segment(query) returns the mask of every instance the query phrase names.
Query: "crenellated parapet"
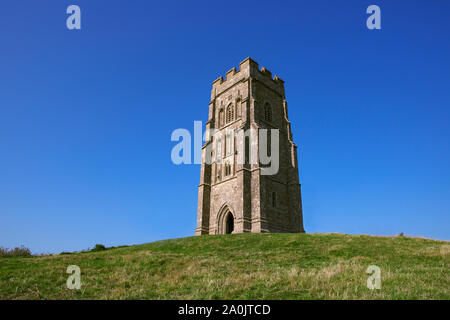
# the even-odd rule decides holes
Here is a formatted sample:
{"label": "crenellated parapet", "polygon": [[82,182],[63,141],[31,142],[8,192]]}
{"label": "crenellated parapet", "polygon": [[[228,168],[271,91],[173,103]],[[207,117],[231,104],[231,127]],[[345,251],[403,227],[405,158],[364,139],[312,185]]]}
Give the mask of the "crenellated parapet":
{"label": "crenellated parapet", "polygon": [[276,75],[272,77],[272,73],[264,67],[259,68],[258,63],[249,57],[240,63],[238,70],[234,67],[225,74],[225,80],[222,76],[212,82],[212,90],[211,99],[213,99],[238,83],[249,79],[250,77],[255,80],[261,82],[271,89],[275,91],[282,96],[284,96],[284,81]]}

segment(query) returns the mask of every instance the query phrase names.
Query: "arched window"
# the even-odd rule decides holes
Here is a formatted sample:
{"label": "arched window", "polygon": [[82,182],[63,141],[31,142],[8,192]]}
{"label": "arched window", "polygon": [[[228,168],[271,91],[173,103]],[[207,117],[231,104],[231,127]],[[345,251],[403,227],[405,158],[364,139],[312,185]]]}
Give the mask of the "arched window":
{"label": "arched window", "polygon": [[234,109],[232,104],[228,105],[228,106],[226,110],[226,123],[228,123],[234,120]]}
{"label": "arched window", "polygon": [[232,139],[231,132],[227,132],[226,135],[225,143],[226,145],[225,149],[226,155],[230,155],[232,152],[232,147],[233,147],[232,143]]}
{"label": "arched window", "polygon": [[222,108],[219,112],[219,126],[223,126],[224,124],[224,112]]}
{"label": "arched window", "polygon": [[215,146],[216,152],[216,160],[221,159],[223,154],[222,151],[222,137],[219,136],[216,140],[216,148]]}
{"label": "arched window", "polygon": [[217,166],[216,164],[216,181],[220,180],[221,178],[221,169],[222,165],[218,164]]}
{"label": "arched window", "polygon": [[266,121],[271,122],[272,122],[272,109],[269,103],[266,103],[264,109],[264,116]]}
{"label": "arched window", "polygon": [[231,165],[229,161],[228,160],[225,164],[225,176],[227,176],[231,175]]}
{"label": "arched window", "polygon": [[244,153],[245,159],[244,157],[245,165],[251,164],[250,163],[250,140],[249,136],[245,136],[245,154]]}

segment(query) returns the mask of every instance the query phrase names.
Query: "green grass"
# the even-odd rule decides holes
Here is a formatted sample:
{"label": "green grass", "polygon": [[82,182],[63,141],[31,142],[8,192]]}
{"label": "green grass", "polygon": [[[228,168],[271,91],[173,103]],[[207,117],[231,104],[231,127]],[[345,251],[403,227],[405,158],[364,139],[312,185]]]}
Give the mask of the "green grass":
{"label": "green grass", "polygon": [[[103,251],[31,257],[14,257],[0,258],[0,299],[7,299],[450,299],[450,242],[404,237],[379,237],[360,235],[326,234],[238,234],[233,235],[193,237],[160,241],[141,245],[108,249]],[[369,290],[366,285],[367,277],[366,270],[371,264],[381,267],[382,288],[378,290]],[[67,265],[79,265],[82,285],[80,290],[66,289]]]}

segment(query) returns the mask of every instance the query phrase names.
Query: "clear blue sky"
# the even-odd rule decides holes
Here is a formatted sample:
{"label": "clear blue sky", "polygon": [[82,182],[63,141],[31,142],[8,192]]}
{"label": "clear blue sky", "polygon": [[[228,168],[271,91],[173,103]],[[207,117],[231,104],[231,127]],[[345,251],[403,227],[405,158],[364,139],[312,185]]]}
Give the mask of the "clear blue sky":
{"label": "clear blue sky", "polygon": [[[193,129],[193,120],[207,121],[211,82],[249,56],[286,81],[286,91],[294,139],[299,149],[305,227],[307,232],[335,232],[359,234],[392,235],[399,233],[450,240],[450,2],[442,0],[420,1],[196,1],[4,0],[0,7],[0,245],[6,247],[25,245],[37,253],[85,249],[101,242],[107,246],[149,242],[154,240],[193,235],[196,221],[197,193],[200,165],[177,166],[171,163],[170,152],[175,143],[169,140],[175,128]],[[82,31],[69,31],[66,27],[66,7],[71,4],[80,5],[82,13]],[[367,30],[365,9],[373,3],[381,7],[382,30]]]}

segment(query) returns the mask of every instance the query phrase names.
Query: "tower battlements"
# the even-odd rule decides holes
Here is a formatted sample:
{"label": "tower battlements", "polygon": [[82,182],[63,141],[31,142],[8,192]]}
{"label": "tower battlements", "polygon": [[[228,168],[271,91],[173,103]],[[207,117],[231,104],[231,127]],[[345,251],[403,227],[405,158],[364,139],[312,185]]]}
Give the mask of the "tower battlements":
{"label": "tower battlements", "polygon": [[260,68],[258,63],[249,57],[240,63],[237,70],[235,66],[227,72],[226,71],[225,79],[221,76],[215,80],[212,84],[212,99],[216,96],[220,94],[239,82],[246,80],[251,76],[254,80],[263,82],[273,90],[277,91],[279,94],[284,96],[284,81],[276,75],[273,77],[271,72],[263,66]]}

